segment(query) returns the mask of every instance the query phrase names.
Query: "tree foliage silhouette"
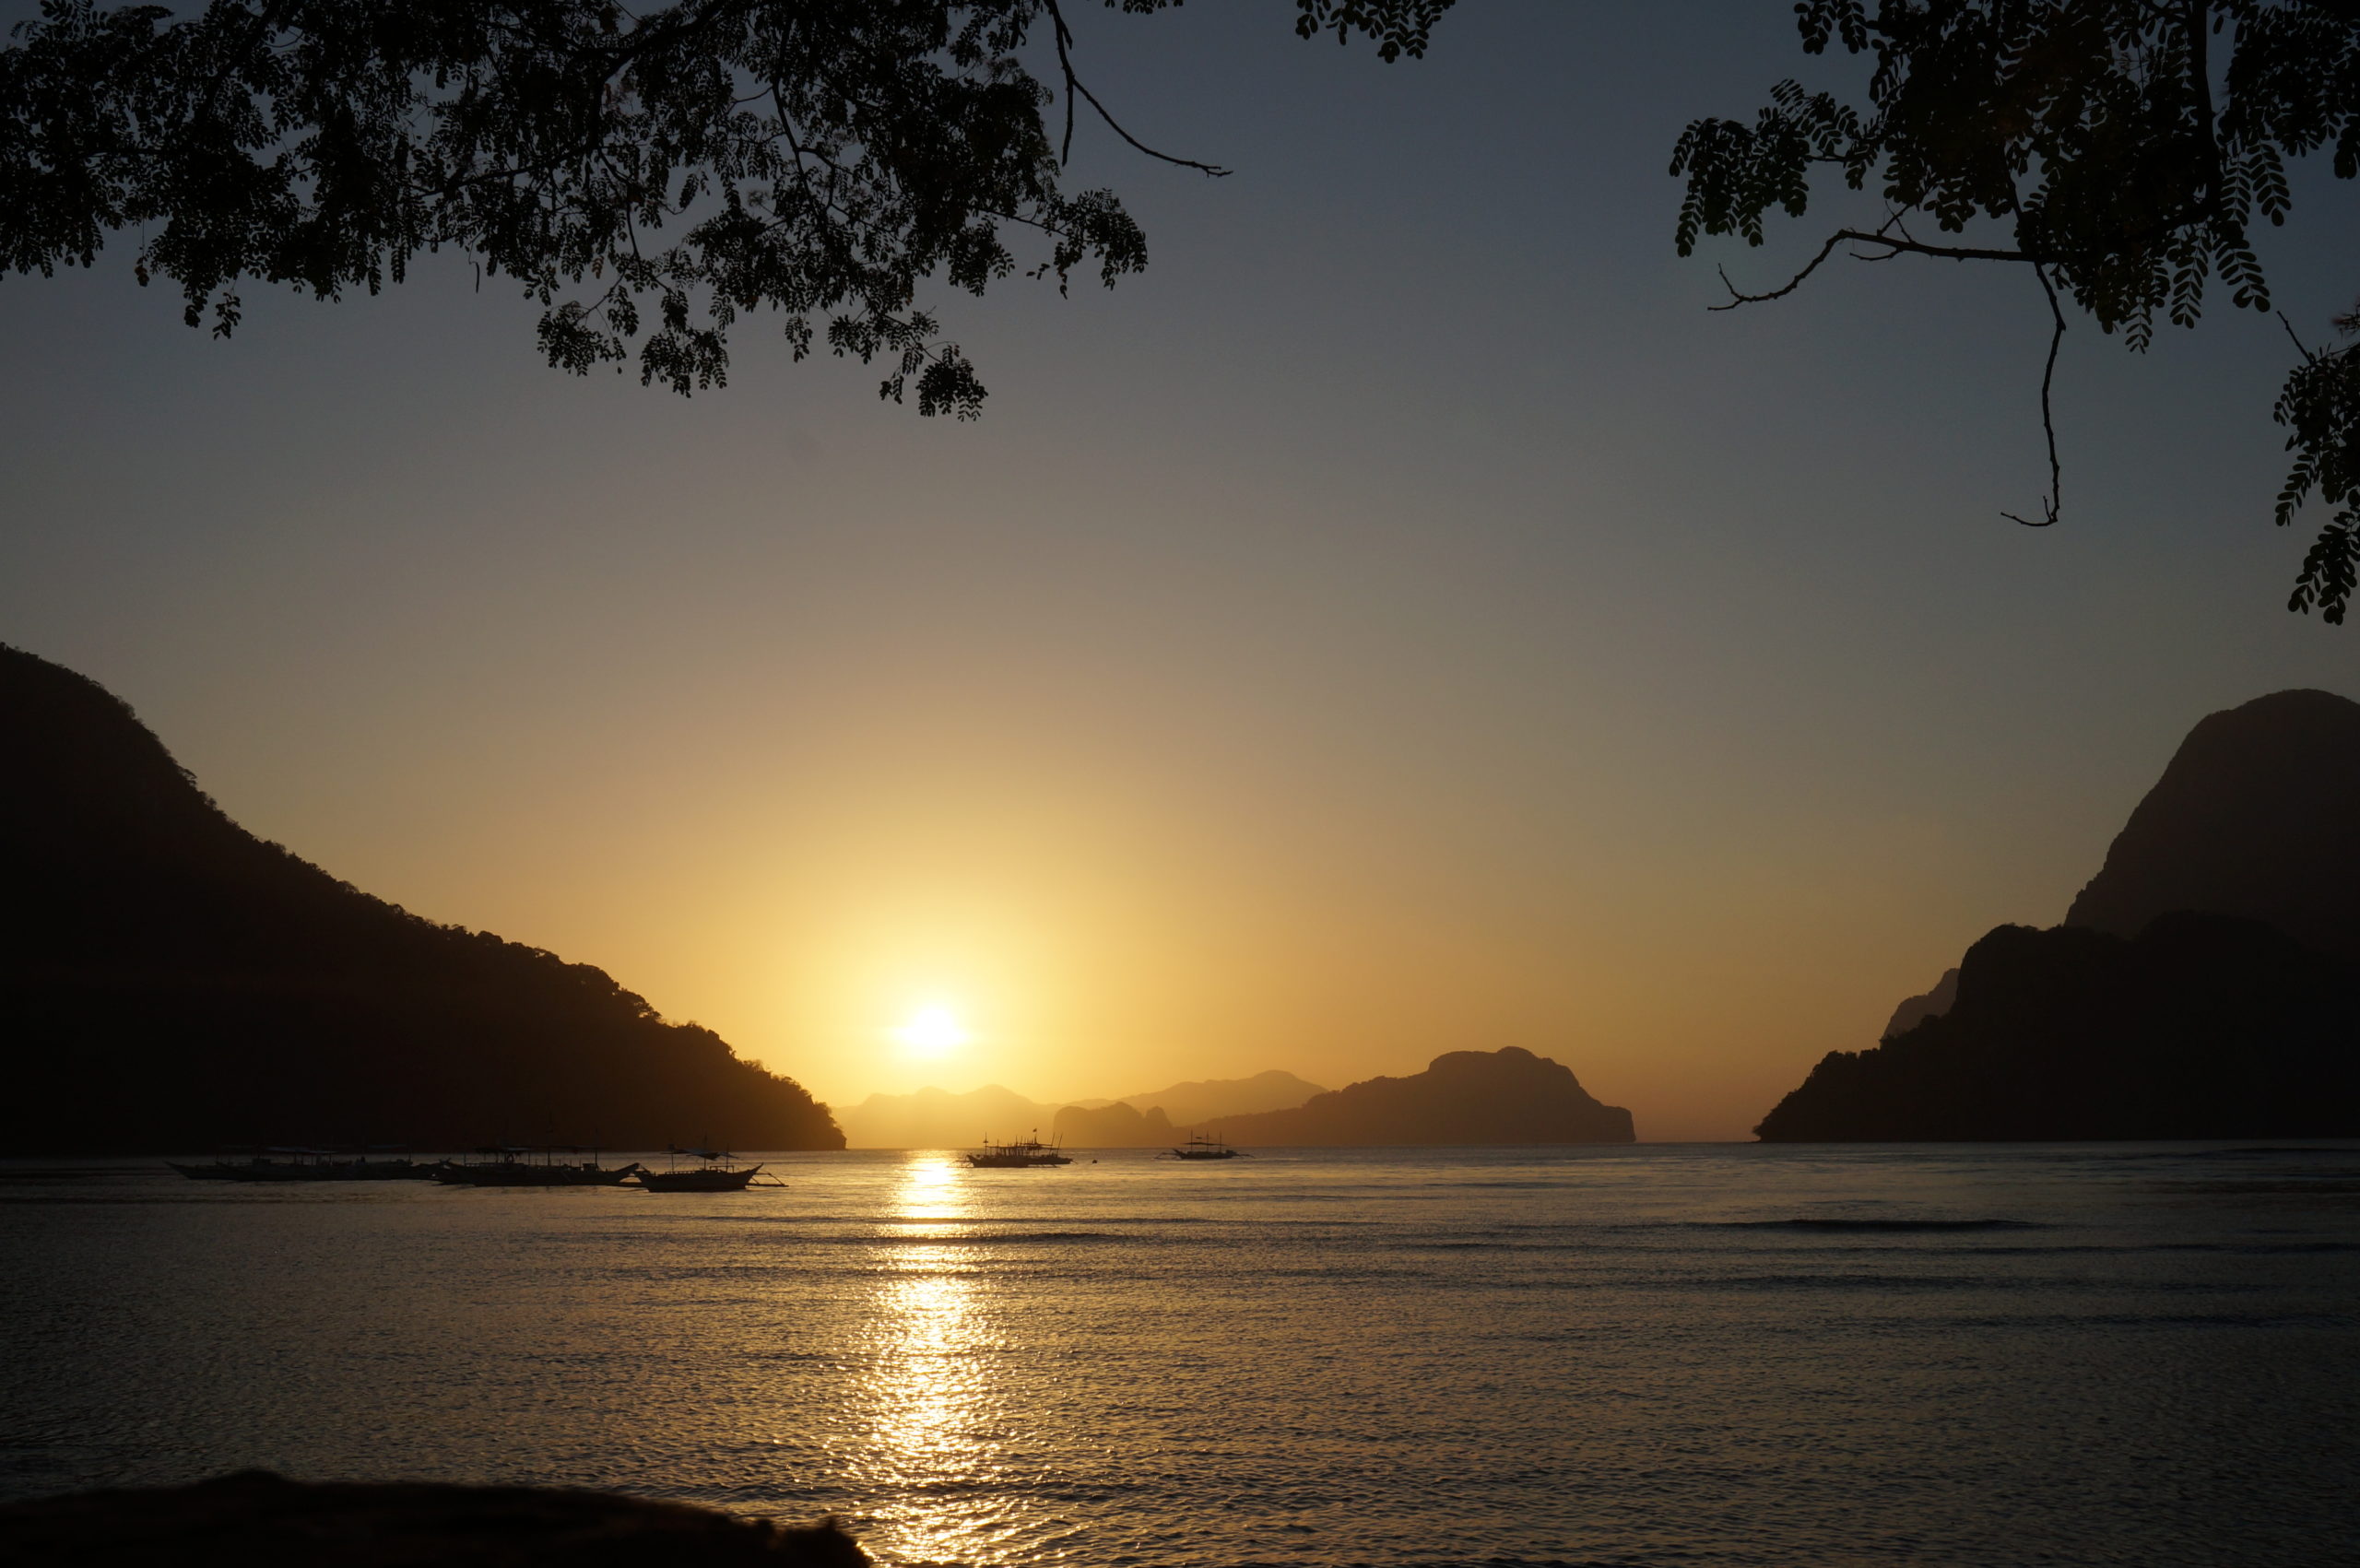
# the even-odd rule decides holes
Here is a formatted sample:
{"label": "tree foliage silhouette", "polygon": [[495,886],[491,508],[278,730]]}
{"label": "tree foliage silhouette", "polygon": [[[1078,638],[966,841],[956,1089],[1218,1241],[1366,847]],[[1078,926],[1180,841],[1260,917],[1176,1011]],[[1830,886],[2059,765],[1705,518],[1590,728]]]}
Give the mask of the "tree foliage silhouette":
{"label": "tree foliage silhouette", "polygon": [[[1075,70],[1075,36],[1058,0],[689,0],[636,12],[619,0],[214,0],[183,20],[161,6],[48,0],[0,58],[0,265],[20,273],[93,264],[111,233],[138,231],[137,276],[178,282],[190,324],[233,331],[246,284],[291,286],[324,300],[400,280],[417,255],[452,246],[538,301],[540,346],[552,365],[580,373],[636,359],[642,380],[686,393],[725,381],[729,329],[749,312],[778,311],[797,360],[817,347],[887,368],[880,394],[930,414],[976,415],[985,388],[918,293],[930,277],[976,295],[1020,267],[1065,286],[1085,266],[1108,285],[1146,265],[1145,237],[1111,191],[1061,188],[1078,103],[1141,152],[1163,158],[1119,126]],[[1371,39],[1383,60],[1419,54],[1447,0],[1296,0],[1296,32]],[[1104,0],[1109,10],[1152,14],[1180,0]],[[1064,134],[1053,142],[1048,118],[1061,90]]]}
{"label": "tree foliage silhouette", "polygon": [[[2338,179],[2360,175],[2360,0],[1803,0],[1795,6],[1805,52],[1823,54],[1832,43],[1875,59],[1865,109],[1783,80],[1753,122],[1700,118],[1678,140],[1671,170],[1688,182],[1675,236],[1683,255],[1707,235],[1733,235],[1759,246],[1772,207],[1799,218],[1810,207],[1813,172],[1831,168],[1855,191],[1874,183],[1887,212],[1874,226],[1837,228],[1785,285],[1752,294],[1731,286],[1728,309],[1790,294],[1843,247],[1864,261],[1915,255],[2027,265],[2046,294],[2053,326],[2041,397],[2051,486],[2035,527],[2059,520],[2062,486],[2050,400],[2067,299],[2134,350],[2145,350],[2159,322],[2193,327],[2216,277],[2235,308],[2272,312],[2272,296],[2249,237],[2256,223],[2283,224],[2293,206],[2288,162],[2324,152]],[[2360,577],[2360,345],[2309,346],[2295,338],[2298,359],[2274,407],[2295,457],[2274,513],[2281,526],[2312,501],[2331,513],[2305,560],[2288,607],[2342,622]],[[2360,323],[2346,315],[2334,324],[2348,337]]]}

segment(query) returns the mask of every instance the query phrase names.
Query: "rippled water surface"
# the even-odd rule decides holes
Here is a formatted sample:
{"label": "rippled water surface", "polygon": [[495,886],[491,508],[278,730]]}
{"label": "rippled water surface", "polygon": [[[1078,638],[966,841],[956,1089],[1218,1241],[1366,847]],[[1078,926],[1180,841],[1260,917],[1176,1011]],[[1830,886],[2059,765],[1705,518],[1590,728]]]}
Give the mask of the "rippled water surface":
{"label": "rippled water surface", "polygon": [[1535,1150],[1269,1150],[1223,1165],[1185,1165],[1124,1150],[1055,1171],[971,1172],[948,1154],[785,1155],[785,1189],[720,1195],[454,1190],[410,1184],[283,1189],[183,1182],[152,1162],[0,1167],[0,1496],[182,1480],[256,1465],[300,1476],[499,1480],[609,1487],[780,1515],[841,1515],[887,1564],[1587,1563],[2284,1565],[2360,1561],[2360,1149],[2175,1145],[1841,1149],[1730,1146]]}

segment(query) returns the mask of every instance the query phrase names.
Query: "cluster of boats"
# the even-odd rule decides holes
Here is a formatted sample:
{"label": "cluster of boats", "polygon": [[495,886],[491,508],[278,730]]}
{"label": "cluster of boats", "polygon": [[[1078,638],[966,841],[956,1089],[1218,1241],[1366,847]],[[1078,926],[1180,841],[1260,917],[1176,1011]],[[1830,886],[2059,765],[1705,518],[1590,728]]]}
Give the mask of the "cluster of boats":
{"label": "cluster of boats", "polygon": [[[997,1143],[986,1138],[981,1149],[963,1156],[972,1168],[997,1169],[1061,1166],[1073,1162],[1056,1143],[1042,1144],[1035,1132],[1029,1139]],[[1235,1159],[1243,1153],[1218,1137],[1192,1136],[1184,1146],[1170,1149],[1159,1157],[1188,1161],[1206,1161]]]}
{"label": "cluster of boats", "polygon": [[[454,1160],[419,1161],[406,1157],[375,1159],[344,1150],[291,1147],[267,1149],[244,1161],[219,1160],[205,1164],[167,1163],[188,1179],[261,1183],[355,1182],[428,1179],[449,1186],[507,1187],[636,1186],[650,1192],[711,1192],[745,1190],[764,1168],[761,1163],[741,1163],[726,1150],[675,1147],[670,1166],[661,1172],[634,1161],[613,1167],[601,1165],[596,1151],[569,1147],[536,1148],[499,1145],[475,1151],[493,1158],[472,1162]],[[588,1159],[560,1160],[587,1153]],[[785,1185],[773,1179],[763,1185]]]}
{"label": "cluster of boats", "polygon": [[[264,1149],[242,1161],[221,1159],[204,1164],[166,1163],[188,1179],[255,1183],[293,1183],[429,1180],[451,1186],[503,1187],[634,1186],[652,1192],[714,1192],[747,1190],[764,1166],[742,1162],[726,1150],[675,1147],[669,1167],[660,1172],[635,1161],[611,1167],[601,1165],[596,1151],[568,1146],[534,1147],[496,1145],[474,1151],[491,1158],[472,1162],[456,1160],[416,1161],[405,1155],[372,1158],[372,1152],[289,1146]],[[1061,1167],[1074,1162],[1056,1143],[1043,1143],[1035,1134],[1027,1139],[996,1143],[987,1138],[980,1149],[963,1156],[973,1169]],[[1160,1157],[1186,1161],[1229,1160],[1243,1153],[1217,1137],[1196,1136]],[[774,1177],[762,1185],[785,1186]]]}

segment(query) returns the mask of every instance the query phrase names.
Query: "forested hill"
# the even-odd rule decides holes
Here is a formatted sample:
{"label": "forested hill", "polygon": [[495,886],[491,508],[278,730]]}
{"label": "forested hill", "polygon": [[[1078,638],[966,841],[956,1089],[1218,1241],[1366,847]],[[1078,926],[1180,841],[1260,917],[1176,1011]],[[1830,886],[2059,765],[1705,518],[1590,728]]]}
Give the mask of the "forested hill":
{"label": "forested hill", "polygon": [[0,644],[0,1040],[9,1088],[0,1098],[0,1154],[195,1150],[224,1143],[408,1143],[424,1149],[494,1140],[592,1142],[620,1149],[703,1138],[748,1149],[842,1148],[842,1133],[800,1085],[741,1060],[710,1030],[669,1022],[599,969],[487,934],[432,923],[355,889],[230,820],[120,700],[80,675]]}

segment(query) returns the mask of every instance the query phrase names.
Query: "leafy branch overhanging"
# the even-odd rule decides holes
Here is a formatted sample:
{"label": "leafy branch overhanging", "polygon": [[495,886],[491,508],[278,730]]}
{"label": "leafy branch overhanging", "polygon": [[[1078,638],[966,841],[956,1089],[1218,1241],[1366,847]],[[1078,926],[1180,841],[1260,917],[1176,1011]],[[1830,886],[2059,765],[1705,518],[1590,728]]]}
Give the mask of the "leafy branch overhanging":
{"label": "leafy branch overhanging", "polygon": [[[1767,213],[1805,214],[1814,171],[1832,167],[1854,191],[1875,183],[1888,214],[1877,227],[1839,229],[1784,286],[1751,294],[1729,286],[1729,308],[1791,294],[1843,245],[1864,261],[1914,255],[2026,265],[2044,290],[2053,324],[2040,400],[2050,464],[2050,490],[2034,527],[2058,521],[2062,491],[2050,392],[2066,319],[2059,294],[2136,351],[2149,347],[2158,322],[2193,327],[2216,277],[2236,308],[2269,312],[2274,306],[2248,232],[2257,220],[2283,225],[2293,206],[2288,163],[2324,153],[2339,179],[2360,175],[2360,2],[2346,0],[1801,0],[1795,7],[1805,52],[1823,54],[1832,43],[1874,57],[1865,110],[1784,80],[1752,124],[1711,117],[1690,124],[1675,147],[1671,171],[1687,181],[1674,238],[1682,255],[1717,234],[1763,244]],[[2317,349],[2297,343],[2300,355],[2274,409],[2295,458],[2275,511],[2282,526],[2310,500],[2332,511],[2303,566],[2288,607],[2341,623],[2360,579],[2360,344]]]}
{"label": "leafy branch overhanging", "polygon": [[[1107,286],[1146,265],[1145,236],[1111,190],[1061,187],[1077,102],[1140,152],[1217,175],[1214,166],[1158,152],[1118,123],[1074,66],[1074,34],[1059,0],[690,0],[634,9],[623,0],[211,0],[184,18],[159,6],[49,0],[0,55],[0,270],[21,274],[94,265],[111,235],[137,233],[136,276],[177,282],[189,324],[234,331],[249,284],[292,287],[326,301],[400,281],[419,254],[454,247],[489,276],[514,277],[541,308],[537,338],[550,364],[577,373],[636,360],[642,382],[686,393],[725,383],[729,331],[742,314],[774,310],[798,360],[822,340],[833,354],[886,364],[881,396],[972,419],[986,395],[974,367],[919,298],[930,278],[975,295],[1017,269],[1022,245],[1061,289],[1086,265]],[[1447,0],[1294,0],[1298,34],[1369,38],[1384,61],[1420,54]],[[1048,82],[1026,63],[1044,25],[1055,54]],[[1065,93],[1066,136],[1054,147],[1044,119],[1057,89]],[[1180,0],[1103,0],[1111,11],[1152,14]]]}

